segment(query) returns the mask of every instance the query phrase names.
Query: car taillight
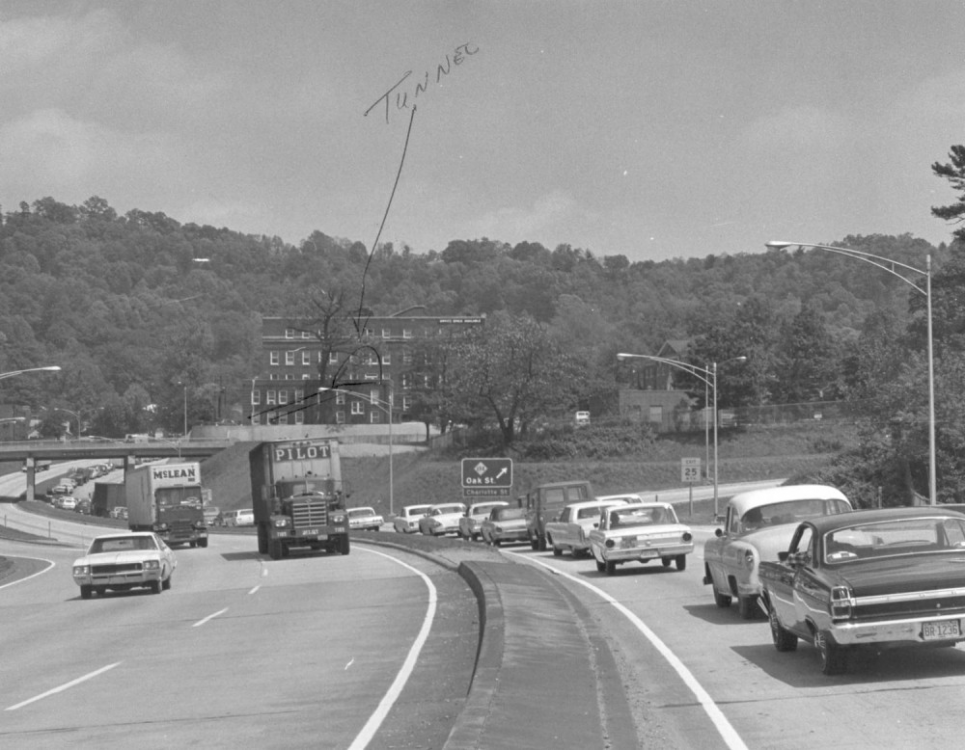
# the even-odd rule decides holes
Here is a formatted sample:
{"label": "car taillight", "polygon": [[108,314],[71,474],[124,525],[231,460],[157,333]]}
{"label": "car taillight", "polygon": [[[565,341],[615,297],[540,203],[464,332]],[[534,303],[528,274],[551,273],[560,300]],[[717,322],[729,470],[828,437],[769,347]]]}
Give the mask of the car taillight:
{"label": "car taillight", "polygon": [[683,541],[686,542],[690,542],[693,538],[691,533],[689,532],[684,532],[682,536]]}
{"label": "car taillight", "polygon": [[744,565],[747,570],[753,570],[755,562],[755,556],[753,550],[746,550],[744,554],[743,561]]}
{"label": "car taillight", "polygon": [[838,620],[851,618],[853,609],[854,601],[851,592],[847,586],[834,586],[831,591],[831,599],[830,606],[832,619]]}

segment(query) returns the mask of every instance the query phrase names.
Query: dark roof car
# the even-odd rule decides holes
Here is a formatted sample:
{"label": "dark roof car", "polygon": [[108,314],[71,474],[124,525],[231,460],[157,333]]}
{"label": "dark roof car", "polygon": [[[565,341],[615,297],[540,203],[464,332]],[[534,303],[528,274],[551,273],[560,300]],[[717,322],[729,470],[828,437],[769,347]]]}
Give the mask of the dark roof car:
{"label": "dark roof car", "polygon": [[778,651],[795,651],[799,639],[813,644],[820,652],[823,673],[830,675],[845,672],[850,651],[861,646],[880,649],[916,645],[952,645],[965,639],[965,514],[940,506],[859,511],[811,519],[798,524],[787,550],[780,553],[779,560],[761,562],[760,576],[774,644]]}

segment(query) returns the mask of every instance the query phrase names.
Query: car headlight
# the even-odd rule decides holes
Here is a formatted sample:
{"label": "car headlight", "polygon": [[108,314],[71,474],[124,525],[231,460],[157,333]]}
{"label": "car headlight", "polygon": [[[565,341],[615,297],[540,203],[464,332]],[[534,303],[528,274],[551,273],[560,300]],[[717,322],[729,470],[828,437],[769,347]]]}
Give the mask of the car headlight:
{"label": "car headlight", "polygon": [[168,526],[167,523],[160,523],[155,525],[155,530],[159,532],[164,532],[168,530]]}
{"label": "car headlight", "polygon": [[157,570],[160,568],[160,564],[158,560],[145,560],[143,563],[143,568],[146,570]]}
{"label": "car headlight", "polygon": [[82,565],[78,566],[73,566],[73,576],[85,576],[90,574],[90,566],[86,565]]}

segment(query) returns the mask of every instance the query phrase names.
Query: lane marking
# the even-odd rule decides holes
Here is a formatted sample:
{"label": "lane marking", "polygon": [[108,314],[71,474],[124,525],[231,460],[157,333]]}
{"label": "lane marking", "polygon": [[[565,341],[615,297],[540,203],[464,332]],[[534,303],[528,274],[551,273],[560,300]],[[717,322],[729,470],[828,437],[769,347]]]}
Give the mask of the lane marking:
{"label": "lane marking", "polygon": [[665,659],[692,692],[730,750],[748,750],[746,745],[711,697],[681,660],[638,616],[605,591],[589,583],[539,560],[506,549],[503,554],[509,554],[523,561],[541,566],[546,569],[594,592],[628,618],[631,622]]}
{"label": "lane marking", "polygon": [[5,711],[13,711],[30,704],[80,684],[112,669],[123,662],[116,662],[55,688],[22,702],[6,708]]}
{"label": "lane marking", "polygon": [[249,589],[248,595],[252,595],[256,593],[260,588],[261,584],[254,586],[250,591]]}
{"label": "lane marking", "polygon": [[228,607],[218,611],[194,623],[191,627],[198,627],[203,625],[220,615],[228,611]]}
{"label": "lane marking", "polygon": [[423,580],[429,592],[429,600],[422,626],[400,670],[376,709],[347,750],[364,750],[373,738],[401,693],[414,668],[423,647],[431,630],[437,606],[437,590],[427,575],[399,559],[375,550],[356,546],[355,549],[383,557],[413,572]]}
{"label": "lane marking", "polygon": [[354,656],[346,665],[343,670],[343,671],[347,671],[352,665],[354,662]]}

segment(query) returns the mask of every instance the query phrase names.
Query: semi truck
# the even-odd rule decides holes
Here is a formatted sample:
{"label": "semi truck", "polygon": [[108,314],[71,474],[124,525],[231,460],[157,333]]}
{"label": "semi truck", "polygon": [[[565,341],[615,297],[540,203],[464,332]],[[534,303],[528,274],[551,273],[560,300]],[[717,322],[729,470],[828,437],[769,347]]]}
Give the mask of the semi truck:
{"label": "semi truck", "polygon": [[307,439],[292,441],[263,442],[253,448],[249,455],[252,500],[260,554],[267,553],[274,560],[287,556],[292,549],[325,550],[346,555],[350,553],[349,526],[345,503],[348,493],[342,481],[338,440],[334,439]]}
{"label": "semi truck", "polygon": [[208,547],[208,533],[203,516],[200,466],[199,462],[180,462],[178,463],[148,464],[129,470],[125,478],[125,491],[129,525],[131,531],[154,531],[169,545],[188,545],[192,547]]}

